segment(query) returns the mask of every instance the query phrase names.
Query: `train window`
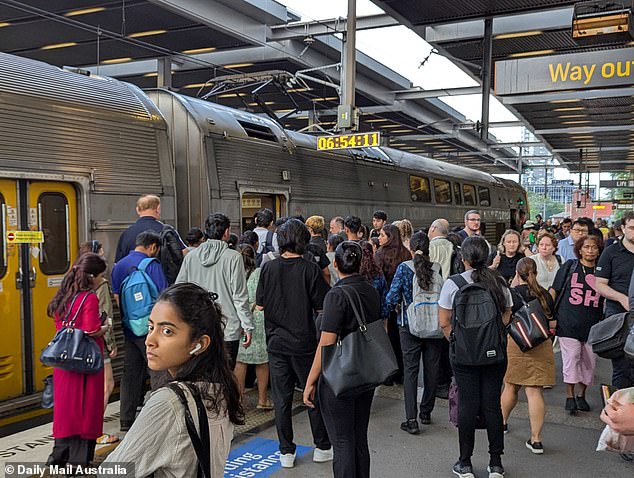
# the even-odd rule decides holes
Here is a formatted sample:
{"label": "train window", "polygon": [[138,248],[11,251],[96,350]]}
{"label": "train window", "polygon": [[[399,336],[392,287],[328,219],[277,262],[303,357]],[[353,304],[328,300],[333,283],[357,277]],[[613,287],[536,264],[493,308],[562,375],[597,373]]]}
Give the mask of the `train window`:
{"label": "train window", "polygon": [[7,216],[6,213],[6,204],[4,198],[2,194],[0,194],[0,211],[1,215],[0,222],[0,264],[0,278],[4,277],[6,273],[7,269],[7,246],[5,234]]}
{"label": "train window", "polygon": [[488,188],[482,187],[478,187],[478,193],[479,197],[480,205],[483,206],[487,207],[491,205],[490,196],[490,192]]}
{"label": "train window", "polygon": [[415,176],[410,176],[410,191],[412,200],[418,202],[431,202],[431,191],[429,179]]}
{"label": "train window", "polygon": [[277,142],[277,139],[274,133],[268,127],[254,123],[243,121],[238,120],[238,122],[243,128],[249,137],[253,137],[264,140],[275,142]]}
{"label": "train window", "polygon": [[463,184],[462,191],[463,191],[464,205],[469,206],[474,206],[477,204],[476,191],[474,185]]}
{"label": "train window", "polygon": [[43,193],[38,200],[38,206],[39,226],[43,232],[44,236],[44,242],[41,246],[40,255],[40,268],[43,273],[49,275],[65,273],[70,265],[69,248],[69,219],[68,202],[65,196],[59,193]]}
{"label": "train window", "polygon": [[460,205],[462,204],[462,201],[461,188],[459,183],[454,182],[453,184],[454,198],[455,204]]}
{"label": "train window", "polygon": [[438,179],[434,179],[434,187],[435,197],[436,203],[441,204],[449,204],[452,202],[451,193],[451,187],[448,181]]}

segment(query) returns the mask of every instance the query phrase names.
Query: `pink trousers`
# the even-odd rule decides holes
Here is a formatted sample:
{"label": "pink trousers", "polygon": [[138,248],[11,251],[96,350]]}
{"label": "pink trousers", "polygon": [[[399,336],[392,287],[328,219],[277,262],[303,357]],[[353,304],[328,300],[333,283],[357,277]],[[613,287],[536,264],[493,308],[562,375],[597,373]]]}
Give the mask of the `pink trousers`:
{"label": "pink trousers", "polygon": [[592,348],[589,344],[580,342],[579,340],[567,337],[559,337],[563,366],[563,381],[568,384],[574,384],[581,383],[587,386],[591,385],[593,378],[596,362],[596,355],[592,352]]}

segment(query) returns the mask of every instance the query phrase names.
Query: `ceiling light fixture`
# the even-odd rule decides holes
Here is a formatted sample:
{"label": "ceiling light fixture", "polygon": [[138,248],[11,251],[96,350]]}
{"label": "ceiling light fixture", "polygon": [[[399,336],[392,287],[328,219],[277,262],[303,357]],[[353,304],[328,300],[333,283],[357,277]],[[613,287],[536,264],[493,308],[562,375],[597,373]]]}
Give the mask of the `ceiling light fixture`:
{"label": "ceiling light fixture", "polygon": [[202,48],[192,49],[182,51],[183,54],[185,54],[189,55],[207,53],[215,51],[217,49],[214,47],[206,47]]}
{"label": "ceiling light fixture", "polygon": [[553,100],[549,102],[555,104],[562,103],[568,103],[579,102],[582,100],[578,99],[562,99],[558,100]]}
{"label": "ceiling light fixture", "polygon": [[255,64],[253,63],[241,63],[239,64],[234,64],[224,65],[223,68],[232,69],[236,69],[253,66]]}
{"label": "ceiling light fixture", "polygon": [[588,120],[581,120],[579,121],[565,121],[561,123],[563,124],[587,124],[592,122]]}
{"label": "ceiling light fixture", "polygon": [[496,40],[516,38],[539,35],[543,33],[543,31],[539,30],[535,30],[533,31],[529,31],[519,32],[513,33],[501,34],[494,36],[495,41]]}
{"label": "ceiling light fixture", "polygon": [[376,119],[372,119],[364,120],[365,122],[370,123],[386,122],[391,121],[391,120],[383,118],[378,118]]}
{"label": "ceiling light fixture", "polygon": [[6,22],[0,22],[0,28],[10,26],[11,24],[12,23]]}
{"label": "ceiling light fixture", "polygon": [[100,12],[105,10],[107,8],[103,7],[96,7],[92,8],[89,8],[71,11],[65,13],[64,16],[69,17],[77,16],[82,15]]}
{"label": "ceiling light fixture", "polygon": [[518,58],[532,56],[545,55],[555,53],[555,49],[547,49],[545,50],[541,50],[525,52],[515,53],[509,55],[510,58]]}
{"label": "ceiling light fixture", "polygon": [[75,42],[67,42],[65,43],[53,44],[41,47],[40,49],[43,50],[48,50],[64,48],[69,47],[75,46],[78,44]]}
{"label": "ceiling light fixture", "polygon": [[558,112],[571,111],[580,111],[586,109],[583,107],[566,107],[562,108],[556,108],[552,111]]}
{"label": "ceiling light fixture", "polygon": [[130,57],[127,57],[123,58],[118,58],[103,60],[102,59],[101,64],[115,64],[128,62],[132,60],[132,58]]}
{"label": "ceiling light fixture", "polygon": [[167,32],[167,30],[162,29],[164,30],[154,30],[146,31],[142,32],[132,33],[127,36],[130,38],[137,38],[149,36],[159,35]]}

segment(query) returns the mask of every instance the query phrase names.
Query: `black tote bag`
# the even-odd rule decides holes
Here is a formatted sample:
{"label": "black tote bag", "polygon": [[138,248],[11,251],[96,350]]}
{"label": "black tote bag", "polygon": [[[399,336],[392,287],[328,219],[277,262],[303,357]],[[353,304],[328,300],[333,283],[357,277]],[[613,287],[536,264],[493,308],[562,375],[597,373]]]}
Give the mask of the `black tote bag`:
{"label": "black tote bag", "polygon": [[68,317],[78,296],[73,299],[68,313],[62,322],[63,326],[43,350],[40,356],[40,360],[44,365],[73,372],[87,374],[97,374],[103,367],[103,354],[97,342],[83,331],[74,327],[77,318],[89,294],[85,294],[79,307],[69,322]]}
{"label": "black tote bag", "polygon": [[353,309],[359,328],[340,339],[334,344],[322,347],[322,374],[324,379],[333,391],[337,398],[356,396],[381,384],[398,371],[397,361],[382,320],[375,321],[368,324],[365,319],[363,308],[359,294],[352,287],[351,289],[355,296],[358,306],[346,287],[340,287]]}
{"label": "black tote bag", "polygon": [[550,338],[548,319],[538,299],[533,299],[527,303],[520,293],[516,293],[523,303],[522,307],[514,313],[507,327],[508,333],[518,346],[522,352],[526,352],[536,347]]}

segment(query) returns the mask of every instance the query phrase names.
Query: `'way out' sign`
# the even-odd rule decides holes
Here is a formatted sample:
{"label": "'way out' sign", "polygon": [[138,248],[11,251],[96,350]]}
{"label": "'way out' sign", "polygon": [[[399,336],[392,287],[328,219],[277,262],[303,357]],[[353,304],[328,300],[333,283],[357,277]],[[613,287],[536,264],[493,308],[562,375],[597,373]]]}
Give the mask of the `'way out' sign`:
{"label": "'way out' sign", "polygon": [[499,61],[495,63],[495,95],[509,95],[577,89],[585,89],[624,86],[631,86],[634,82],[634,48],[627,49],[605,50],[594,52],[589,52]]}

